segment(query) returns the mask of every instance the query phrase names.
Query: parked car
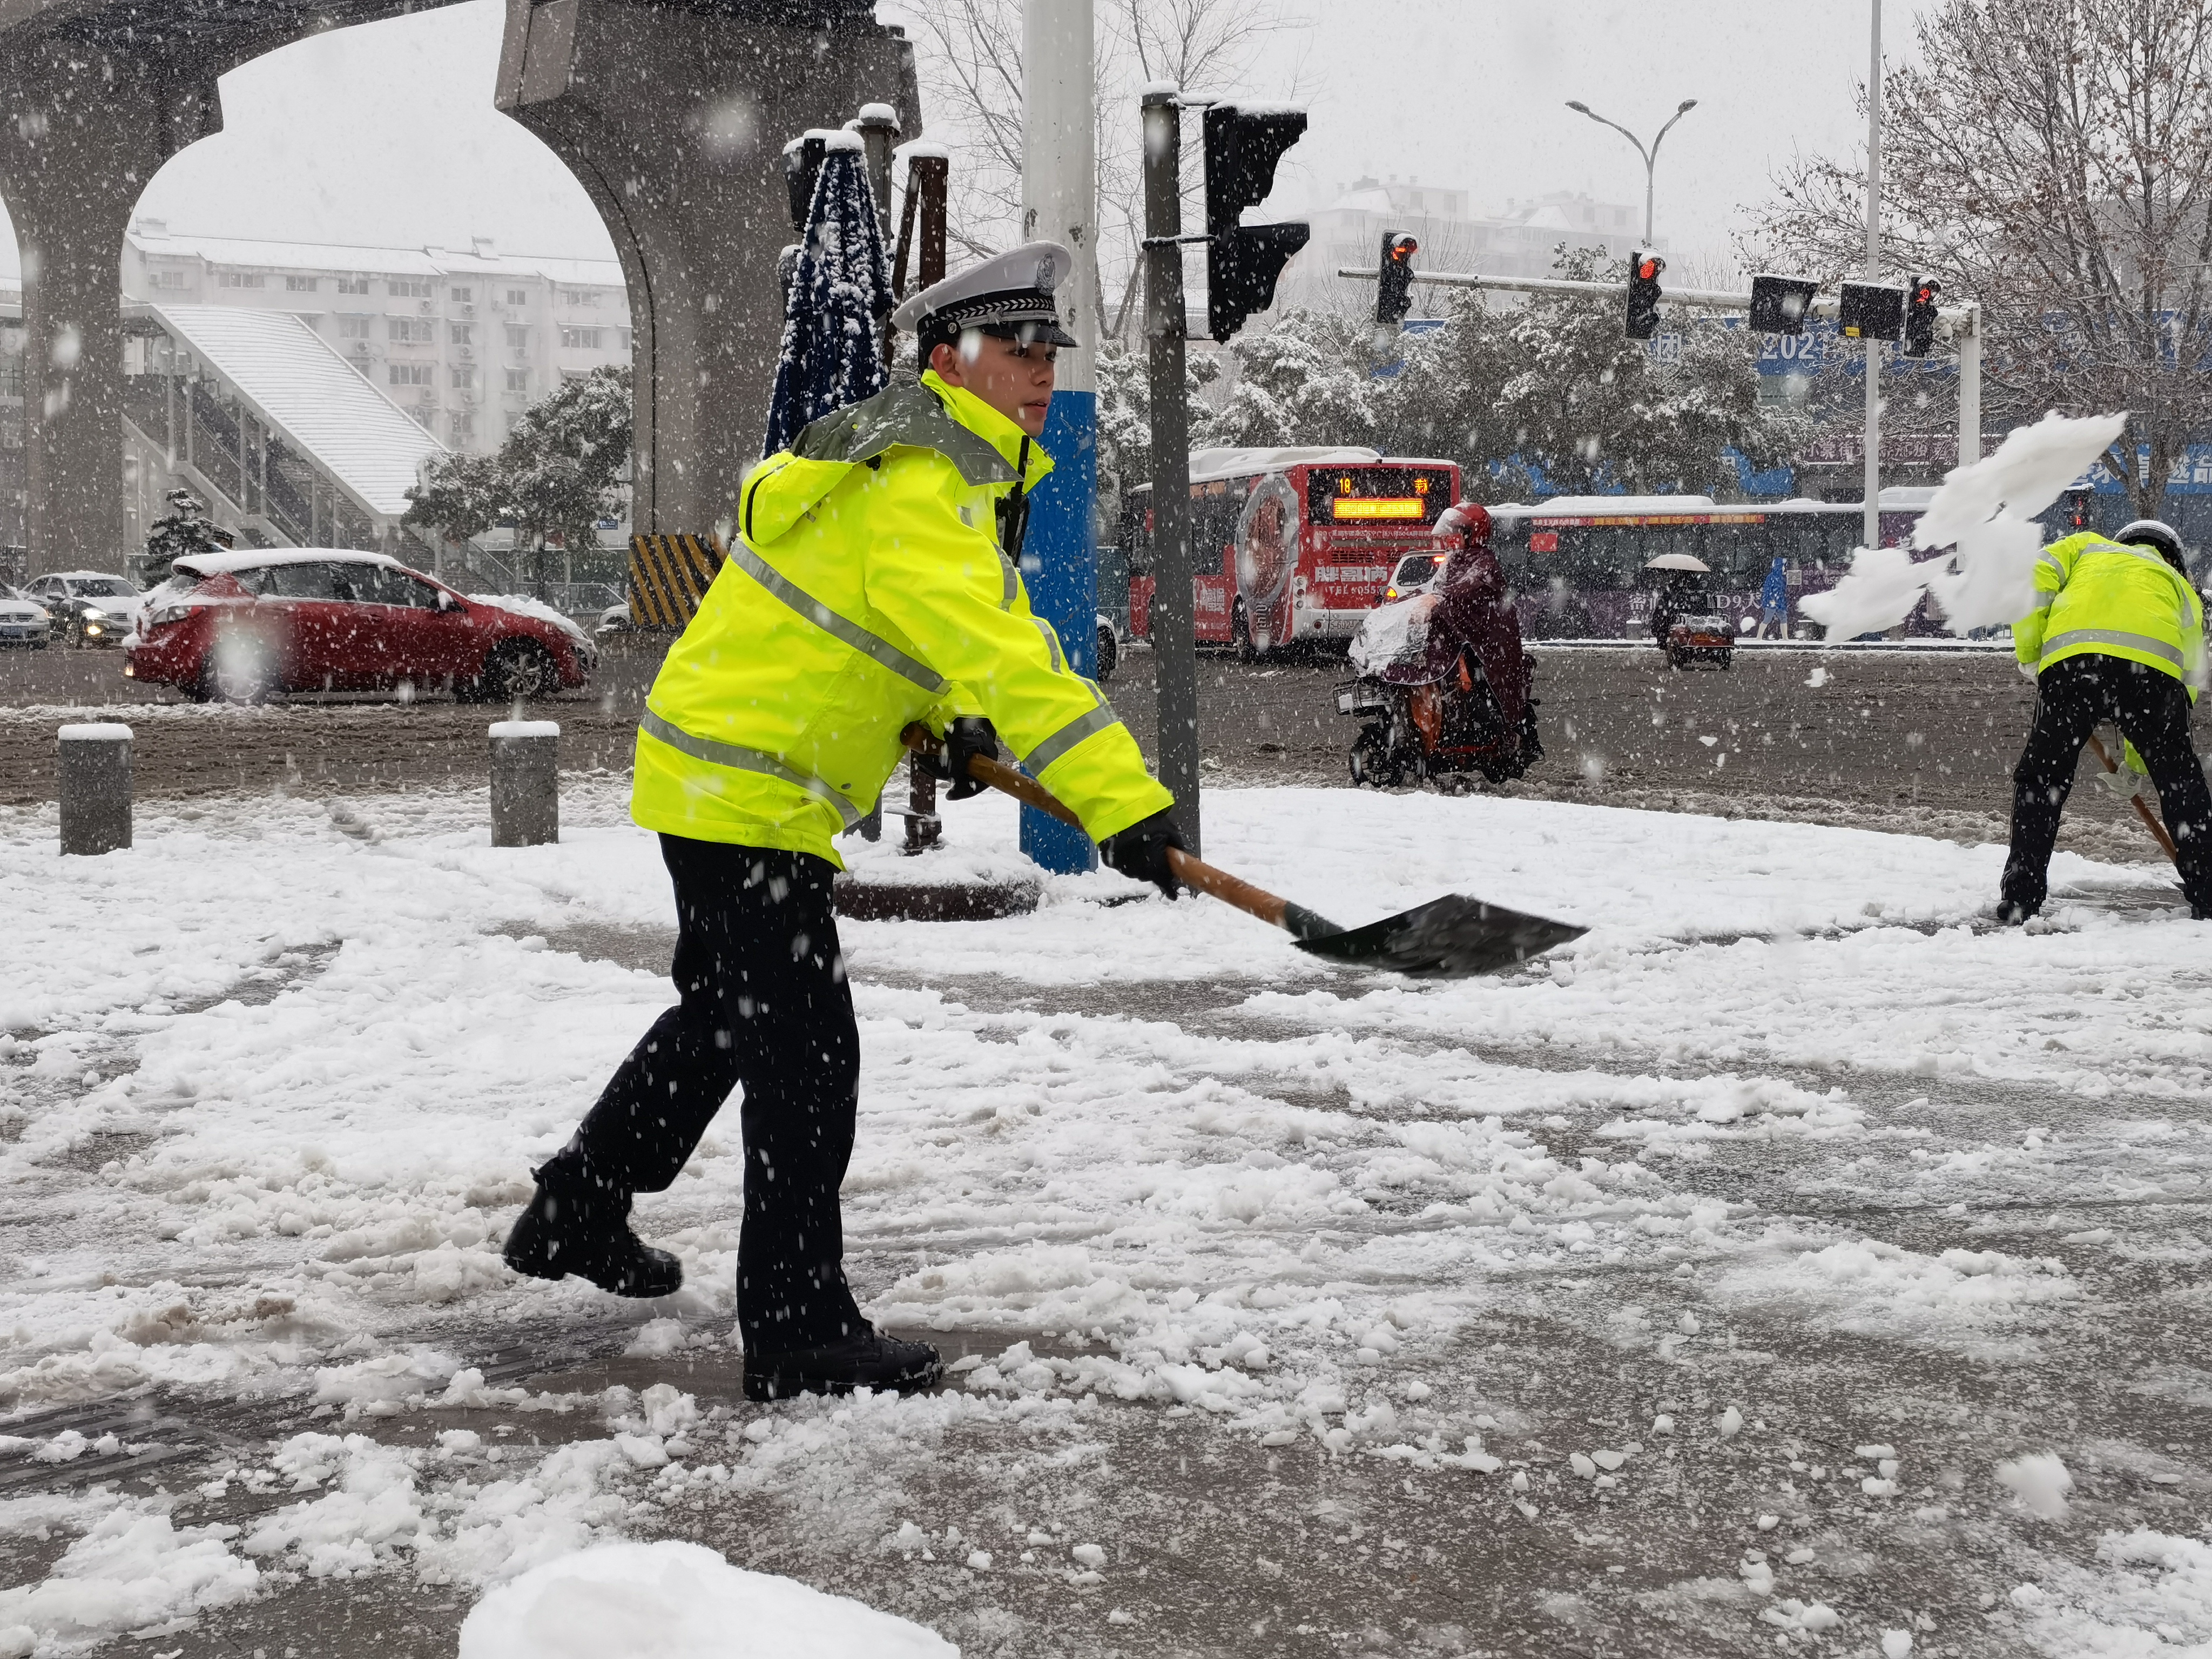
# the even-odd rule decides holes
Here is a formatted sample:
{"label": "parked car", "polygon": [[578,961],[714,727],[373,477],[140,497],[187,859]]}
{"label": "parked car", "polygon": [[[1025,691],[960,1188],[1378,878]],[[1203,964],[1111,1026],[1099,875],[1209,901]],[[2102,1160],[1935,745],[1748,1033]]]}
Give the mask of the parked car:
{"label": "parked car", "polygon": [[125,577],[86,570],[40,575],[27,586],[27,597],[51,614],[51,629],[66,643],[79,646],[119,646],[136,623],[143,596],[139,589]]}
{"label": "parked car", "polygon": [[342,550],[244,550],[185,556],[174,562],[173,576],[148,596],[143,623],[131,642],[124,672],[141,683],[173,685],[200,700],[310,690],[383,689],[407,682],[422,690],[449,688],[464,700],[507,701],[583,685],[597,664],[597,649],[576,624],[531,600],[470,599],[384,555]]}
{"label": "parked car", "polygon": [[20,590],[0,582],[0,645],[28,647],[42,650],[48,644],[51,633],[51,617],[46,609]]}

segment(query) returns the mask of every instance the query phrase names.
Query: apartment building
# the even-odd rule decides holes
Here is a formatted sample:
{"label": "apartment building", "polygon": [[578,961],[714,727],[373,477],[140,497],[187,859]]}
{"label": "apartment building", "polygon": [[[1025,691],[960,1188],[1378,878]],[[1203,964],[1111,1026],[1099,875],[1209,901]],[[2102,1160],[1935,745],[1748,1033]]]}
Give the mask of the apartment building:
{"label": "apartment building", "polygon": [[121,261],[125,299],[281,311],[297,316],[434,436],[453,449],[482,453],[495,449],[520,411],[564,380],[630,361],[632,326],[623,280],[617,262],[500,253],[489,238],[475,239],[467,251],[282,242],[173,234],[163,221],[141,217],[129,233]]}

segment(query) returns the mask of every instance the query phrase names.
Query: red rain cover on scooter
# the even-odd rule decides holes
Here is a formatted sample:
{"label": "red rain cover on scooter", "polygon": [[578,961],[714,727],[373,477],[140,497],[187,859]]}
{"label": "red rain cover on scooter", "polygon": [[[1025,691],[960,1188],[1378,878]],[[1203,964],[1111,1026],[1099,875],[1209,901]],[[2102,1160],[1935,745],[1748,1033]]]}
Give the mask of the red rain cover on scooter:
{"label": "red rain cover on scooter", "polygon": [[1435,684],[1455,674],[1462,651],[1480,664],[1510,731],[1517,728],[1526,708],[1528,677],[1518,614],[1507,592],[1502,569],[1490,544],[1491,520],[1480,505],[1463,501],[1448,511],[1437,525],[1439,540],[1455,541],[1436,589],[1411,603],[1426,611],[1425,629],[1418,621],[1407,631],[1407,645],[1419,647],[1381,666],[1379,677],[1391,684]]}

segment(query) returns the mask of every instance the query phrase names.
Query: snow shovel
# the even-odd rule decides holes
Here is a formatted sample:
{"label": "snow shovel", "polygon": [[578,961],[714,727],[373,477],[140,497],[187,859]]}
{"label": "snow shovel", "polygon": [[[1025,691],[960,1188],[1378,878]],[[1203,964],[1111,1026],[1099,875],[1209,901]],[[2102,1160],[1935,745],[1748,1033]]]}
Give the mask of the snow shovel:
{"label": "snow shovel", "polygon": [[[2172,838],[2139,793],[2130,798],[2130,803],[2139,818],[2160,845],[2170,860],[2178,865],[2178,851]],[[2118,773],[2120,766],[2111,756],[2094,730],[2087,739],[2094,755],[2108,774]]]}
{"label": "snow shovel", "polygon": [[[1453,894],[1364,927],[1349,929],[1172,848],[1169,865],[1180,881],[1291,933],[1301,949],[1320,957],[1356,965],[1437,979],[1468,977],[1503,969],[1581,936],[1586,929]],[[1078,816],[1036,781],[1004,762],[974,757],[968,766],[970,777],[1080,830]],[[941,752],[941,742],[916,722],[902,733],[908,748],[931,755]]]}

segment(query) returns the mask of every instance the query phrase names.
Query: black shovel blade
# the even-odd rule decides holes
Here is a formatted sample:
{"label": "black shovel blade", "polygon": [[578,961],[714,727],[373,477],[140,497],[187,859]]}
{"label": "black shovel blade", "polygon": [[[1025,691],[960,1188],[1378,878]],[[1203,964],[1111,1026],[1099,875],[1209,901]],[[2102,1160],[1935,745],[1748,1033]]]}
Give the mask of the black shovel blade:
{"label": "black shovel blade", "polygon": [[1462,978],[1498,971],[1583,935],[1588,929],[1452,894],[1382,921],[1319,938],[1300,939],[1299,947],[1318,956],[1357,965],[1426,977]]}

